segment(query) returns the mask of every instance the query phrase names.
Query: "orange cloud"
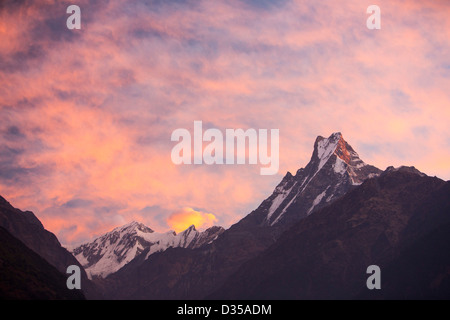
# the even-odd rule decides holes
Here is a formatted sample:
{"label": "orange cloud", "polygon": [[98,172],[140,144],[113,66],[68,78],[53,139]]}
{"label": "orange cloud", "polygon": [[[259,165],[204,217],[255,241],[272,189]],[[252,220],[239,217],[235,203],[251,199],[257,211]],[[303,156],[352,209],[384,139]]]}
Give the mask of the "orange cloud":
{"label": "orange cloud", "polygon": [[194,209],[187,207],[173,213],[168,217],[167,222],[171,228],[177,232],[185,231],[189,226],[194,225],[198,228],[206,228],[212,226],[217,220],[214,214],[194,210]]}

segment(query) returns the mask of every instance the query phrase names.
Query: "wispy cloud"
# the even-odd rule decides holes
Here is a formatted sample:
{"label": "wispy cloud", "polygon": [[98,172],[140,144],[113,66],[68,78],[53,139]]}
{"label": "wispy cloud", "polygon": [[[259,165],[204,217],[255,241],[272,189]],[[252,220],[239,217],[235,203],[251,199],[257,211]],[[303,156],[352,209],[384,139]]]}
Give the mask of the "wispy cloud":
{"label": "wispy cloud", "polygon": [[[382,29],[374,31],[365,28],[366,8],[360,1],[331,2],[305,1],[99,1],[77,0],[82,12],[82,29],[70,31],[65,26],[67,1],[3,1],[0,7],[0,193],[21,209],[33,209],[47,227],[58,235],[63,243],[80,241],[130,220],[140,220],[159,232],[170,228],[169,215],[187,207],[213,213],[217,224],[228,226],[254,209],[270,193],[287,170],[294,172],[309,161],[315,137],[340,130],[365,161],[381,168],[391,165],[413,165],[431,175],[450,179],[449,129],[450,77],[450,4],[446,1],[378,1],[382,11]],[[280,170],[278,176],[259,176],[259,166],[174,166],[170,160],[171,132],[177,128],[191,128],[194,120],[219,128],[280,128]]]}

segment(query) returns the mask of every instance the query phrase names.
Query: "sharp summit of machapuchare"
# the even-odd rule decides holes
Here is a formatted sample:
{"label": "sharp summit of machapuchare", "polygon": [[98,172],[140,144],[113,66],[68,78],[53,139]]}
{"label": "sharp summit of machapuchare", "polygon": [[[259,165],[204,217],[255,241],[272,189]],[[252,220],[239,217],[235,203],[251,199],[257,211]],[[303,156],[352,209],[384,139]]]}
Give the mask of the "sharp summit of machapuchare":
{"label": "sharp summit of machapuchare", "polygon": [[314,211],[330,203],[347,192],[352,187],[359,185],[367,179],[381,174],[381,170],[362,161],[358,154],[344,138],[342,132],[334,132],[327,138],[319,135],[315,141],[312,155],[308,164],[296,172],[295,176],[288,172],[276,188],[270,197],[265,200],[258,209],[265,218],[263,223],[270,226],[281,225],[287,226],[309,215]]}
{"label": "sharp summit of machapuchare", "polygon": [[311,161],[315,160],[319,160],[322,165],[334,154],[346,163],[350,165],[355,165],[355,162],[362,162],[359,156],[349,144],[345,140],[341,132],[336,132],[331,135],[327,138],[321,137],[323,136],[318,136],[314,144],[314,149]]}

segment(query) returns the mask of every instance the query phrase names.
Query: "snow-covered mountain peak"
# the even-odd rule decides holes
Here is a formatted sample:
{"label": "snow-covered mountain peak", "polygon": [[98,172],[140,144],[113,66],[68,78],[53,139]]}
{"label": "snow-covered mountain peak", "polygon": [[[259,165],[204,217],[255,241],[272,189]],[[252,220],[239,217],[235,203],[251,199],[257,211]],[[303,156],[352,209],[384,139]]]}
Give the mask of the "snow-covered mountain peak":
{"label": "snow-covered mountain peak", "polygon": [[331,167],[334,171],[336,173],[343,175],[348,174],[353,185],[359,185],[367,178],[365,174],[359,174],[362,168],[367,166],[360,158],[357,152],[344,140],[343,135],[339,132],[332,134],[329,138],[317,137],[314,147],[314,151],[311,160],[312,166],[316,168],[314,173],[316,174],[329,162],[331,162]]}
{"label": "snow-covered mountain peak", "polygon": [[366,179],[381,173],[382,171],[370,165],[365,164],[351,146],[345,141],[341,132],[335,132],[327,138],[320,136],[315,139],[314,148],[310,161],[305,167],[298,170],[294,177],[289,172],[275,189],[272,195],[262,203],[260,208],[265,214],[265,223],[272,226],[282,221],[288,224],[310,214],[316,209],[321,207],[347,192],[350,187],[361,184]]}
{"label": "snow-covered mountain peak", "polygon": [[84,244],[72,250],[72,252],[75,257],[85,269],[90,279],[95,276],[104,277],[119,270],[125,265],[146,250],[146,259],[155,252],[163,251],[171,247],[195,248],[208,243],[218,237],[225,230],[220,227],[213,227],[203,232],[196,231],[194,224],[178,234],[173,231],[158,233],[141,223],[134,221],[125,225],[118,227],[90,242]]}
{"label": "snow-covered mountain peak", "polygon": [[136,221],[133,221],[129,223],[119,227],[117,227],[110,232],[111,233],[117,232],[124,233],[149,233],[153,233],[154,231],[148,227],[143,224]]}
{"label": "snow-covered mountain peak", "polygon": [[333,154],[337,156],[347,164],[352,165],[352,162],[357,162],[361,161],[358,155],[348,143],[344,140],[343,135],[339,132],[332,134],[329,138],[325,138],[321,136],[317,137],[314,147],[314,150],[312,159],[313,161],[315,157],[320,163],[318,169],[320,170]]}
{"label": "snow-covered mountain peak", "polygon": [[328,138],[324,138],[320,136],[316,139],[315,147],[314,150],[313,157],[315,156],[319,162],[317,171],[319,171],[328,160],[335,152],[339,143],[342,139],[342,135],[339,133],[335,133]]}
{"label": "snow-covered mountain peak", "polygon": [[195,225],[190,225],[187,229],[182,232],[185,233],[195,232],[197,231],[195,227]]}

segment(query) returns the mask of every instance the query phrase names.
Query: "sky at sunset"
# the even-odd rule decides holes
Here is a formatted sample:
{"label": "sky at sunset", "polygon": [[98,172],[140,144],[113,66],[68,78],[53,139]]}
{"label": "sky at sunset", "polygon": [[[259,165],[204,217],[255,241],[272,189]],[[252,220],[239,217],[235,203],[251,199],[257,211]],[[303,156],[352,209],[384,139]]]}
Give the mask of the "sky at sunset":
{"label": "sky at sunset", "polygon": [[[192,223],[200,230],[213,225],[228,227],[252,211],[270,194],[288,170],[293,174],[309,162],[316,137],[340,132],[365,162],[384,170],[388,166],[412,165],[428,175],[450,180],[450,1],[350,1],[240,0],[222,1],[200,0],[138,1],[134,0],[14,1],[7,0],[0,3],[0,194],[18,209],[32,211],[64,245],[78,244],[136,219],[158,232],[181,231]],[[274,175],[260,175],[260,165],[175,165],[171,160],[171,152],[176,143],[171,140],[171,133],[179,127],[192,131],[195,120],[203,121],[203,128],[279,129],[279,172]],[[71,3],[81,7],[81,30],[68,30],[66,9]],[[368,30],[366,7],[376,3],[381,9],[381,30]]]}

